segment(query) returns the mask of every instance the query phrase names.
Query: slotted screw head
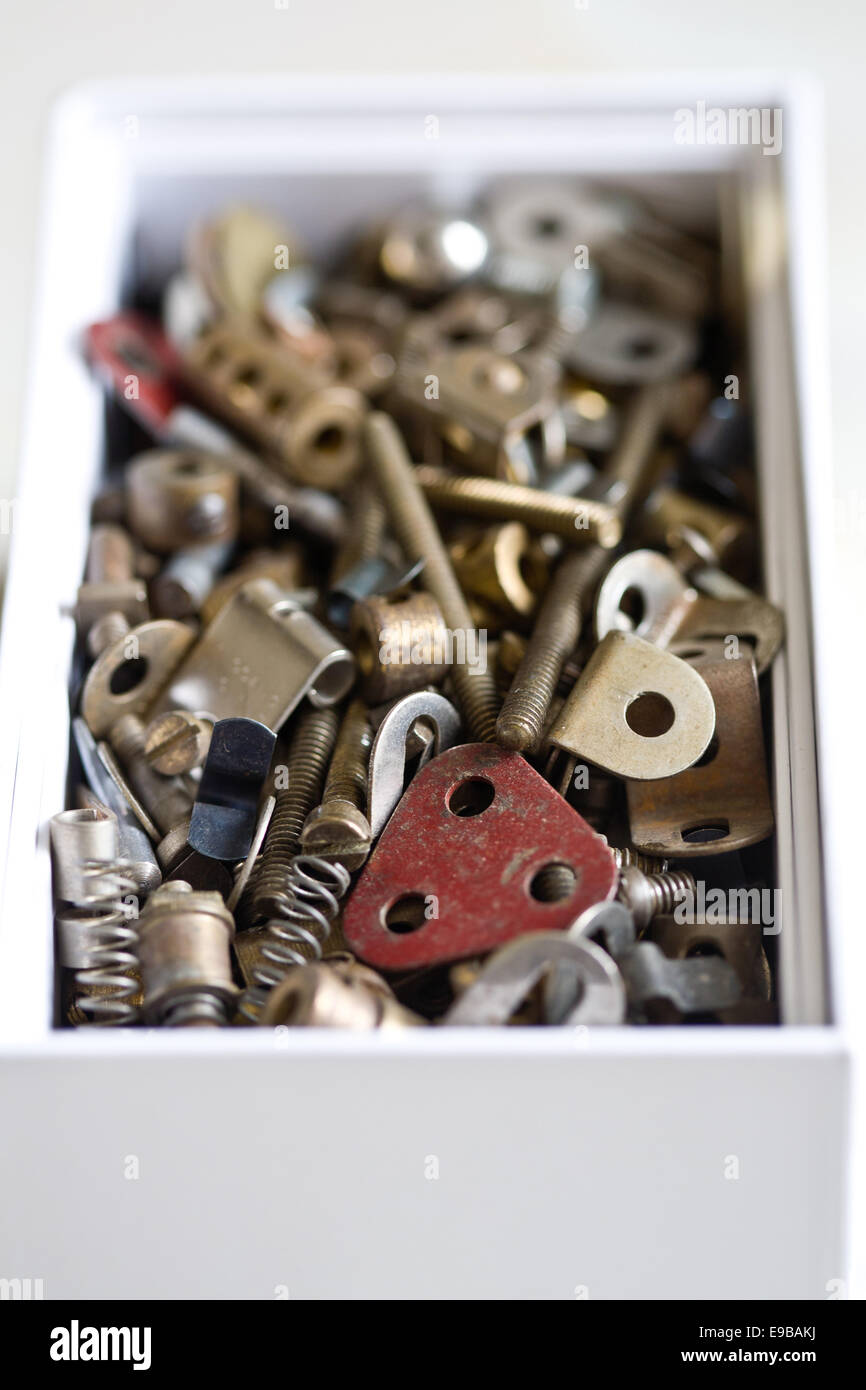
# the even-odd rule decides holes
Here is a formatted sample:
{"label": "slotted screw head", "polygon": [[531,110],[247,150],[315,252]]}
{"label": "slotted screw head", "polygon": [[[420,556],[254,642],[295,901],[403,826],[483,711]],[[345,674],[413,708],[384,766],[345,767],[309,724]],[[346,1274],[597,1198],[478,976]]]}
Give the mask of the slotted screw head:
{"label": "slotted screw head", "polygon": [[151,766],[159,773],[169,776],[183,774],[202,764],[207,755],[212,729],[209,723],[185,711],[170,711],[153,719],[145,732],[144,754]]}

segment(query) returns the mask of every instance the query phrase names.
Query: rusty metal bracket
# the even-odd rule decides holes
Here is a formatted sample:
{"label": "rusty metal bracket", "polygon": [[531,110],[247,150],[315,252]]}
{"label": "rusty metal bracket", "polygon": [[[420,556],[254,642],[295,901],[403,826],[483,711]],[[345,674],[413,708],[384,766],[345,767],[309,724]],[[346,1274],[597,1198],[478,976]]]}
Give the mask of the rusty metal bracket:
{"label": "rusty metal bracket", "polygon": [[496,948],[517,935],[532,931],[564,929],[587,907],[614,895],[617,873],[614,855],[605,842],[521,757],[487,744],[469,744],[450,749],[428,764],[412,782],[362,874],[344,912],[343,931],[350,948],[379,969],[398,970],[459,959]]}
{"label": "rusty metal bracket", "polygon": [[527,353],[517,357],[505,356],[485,346],[472,345],[420,354],[402,362],[395,379],[395,392],[402,412],[413,411],[420,425],[429,424],[474,470],[507,480],[525,483],[531,481],[536,471],[526,445],[531,434],[538,430],[546,466],[560,462],[564,455],[565,431],[556,403],[557,368],[544,356]]}

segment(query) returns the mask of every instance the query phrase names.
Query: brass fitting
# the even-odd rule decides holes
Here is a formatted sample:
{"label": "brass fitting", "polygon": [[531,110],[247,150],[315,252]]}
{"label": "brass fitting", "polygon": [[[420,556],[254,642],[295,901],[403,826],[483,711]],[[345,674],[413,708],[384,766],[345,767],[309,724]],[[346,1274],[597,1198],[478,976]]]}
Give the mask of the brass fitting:
{"label": "brass fitting", "polygon": [[170,1026],[220,1026],[229,1023],[238,991],[232,977],[230,945],[234,935],[234,922],[219,893],[193,891],[187,883],[176,881],[162,885],[151,897],[139,920],[139,951],[146,1018],[149,1023]]}
{"label": "brass fitting", "polygon": [[370,705],[380,704],[442,681],[448,670],[448,634],[440,608],[430,594],[414,591],[396,599],[374,596],[359,601],[353,606],[350,622],[350,639],[360,671],[362,693]]}
{"label": "brass fitting", "polygon": [[326,961],[291,968],[278,986],[271,991],[259,1021],[264,1026],[272,1027],[280,1025],[343,1028],[362,1030],[391,1030],[425,1025],[426,1020],[399,1004],[384,979],[371,969],[353,960]]}
{"label": "brass fitting", "polygon": [[237,534],[239,522],[238,498],[239,486],[237,473],[220,457],[201,450],[156,449],[140,455],[130,464],[127,475],[129,525],[137,537],[152,550],[165,553],[205,544],[233,540]]}

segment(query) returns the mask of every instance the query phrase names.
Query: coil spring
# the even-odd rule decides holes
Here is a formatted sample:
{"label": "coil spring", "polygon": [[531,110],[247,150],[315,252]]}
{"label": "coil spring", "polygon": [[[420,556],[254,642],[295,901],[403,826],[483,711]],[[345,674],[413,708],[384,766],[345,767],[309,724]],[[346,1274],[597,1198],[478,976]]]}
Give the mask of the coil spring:
{"label": "coil spring", "polygon": [[140,989],[133,972],[138,968],[138,931],[123,899],[125,894],[137,895],[139,889],[126,861],[87,860],[83,867],[84,879],[111,883],[112,893],[109,897],[105,892],[87,894],[75,905],[92,913],[94,921],[88,926],[86,950],[90,963],[75,973],[75,983],[83,991],[74,1001],[75,1007],[95,1025],[114,1026],[134,1021],[139,1011],[129,1001]]}
{"label": "coil spring", "polygon": [[268,966],[258,966],[253,973],[255,985],[246,990],[239,1005],[240,1013],[255,1023],[267,994],[279,983],[290,968],[307,964],[312,960],[320,960],[334,920],[340,909],[340,901],[350,884],[351,876],[342,864],[311,855],[298,854],[291,859],[285,881],[284,906],[279,917],[272,917],[266,924],[268,936],[260,953]]}

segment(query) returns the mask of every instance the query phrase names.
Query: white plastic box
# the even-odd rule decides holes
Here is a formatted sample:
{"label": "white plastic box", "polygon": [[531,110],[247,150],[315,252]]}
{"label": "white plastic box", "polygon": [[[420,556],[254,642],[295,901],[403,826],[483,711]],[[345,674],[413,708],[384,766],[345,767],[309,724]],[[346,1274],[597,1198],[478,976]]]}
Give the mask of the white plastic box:
{"label": "white plastic box", "polygon": [[[825,495],[826,423],[817,112],[801,86],[718,75],[661,81],[263,79],[109,83],[75,90],[57,107],[51,135],[31,384],[2,651],[2,804],[12,806],[0,919],[0,1112],[2,1116],[0,1277],[42,1279],[45,1297],[226,1298],[827,1298],[844,1290],[849,1042],[843,966],[844,934],[858,925],[842,908],[837,871],[844,852],[844,747],[833,717],[832,633],[814,615],[829,611],[831,544]],[[318,1032],[52,1030],[52,938],[47,819],[64,805],[72,622],[60,615],[81,579],[89,505],[103,457],[103,396],[78,354],[81,328],[115,310],[132,281],[159,279],[177,264],[190,220],[237,198],[282,208],[316,251],[326,253],[345,229],[421,190],[468,196],[490,176],[520,172],[587,173],[637,187],[691,224],[713,215],[720,180],[741,212],[744,255],[758,432],[767,593],[787,611],[788,641],[773,670],[773,774],[783,915],[780,939],[780,1028],[598,1028],[574,1038],[567,1029],[411,1030],[395,1037]],[[675,111],[705,105],[784,109],[783,151],[771,157],[750,146],[675,143]]]}

